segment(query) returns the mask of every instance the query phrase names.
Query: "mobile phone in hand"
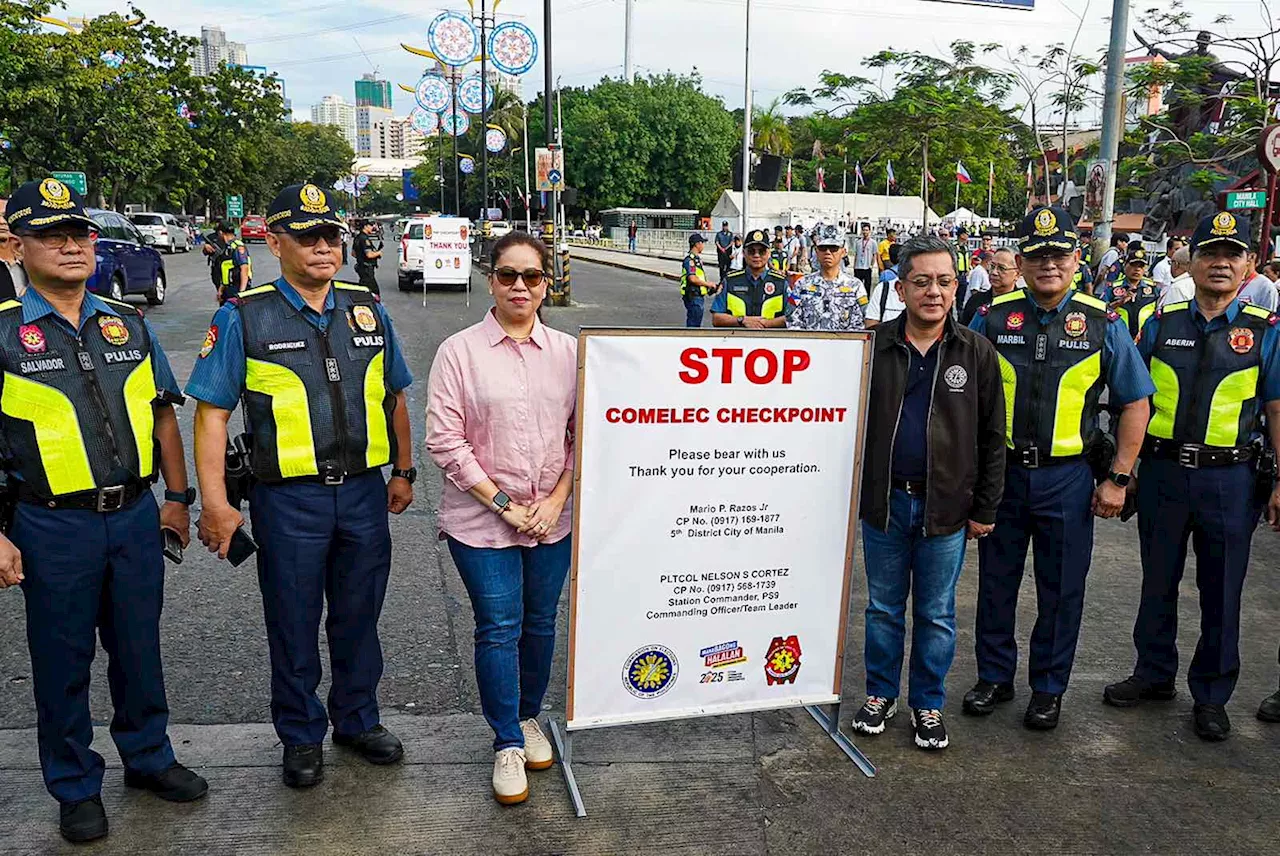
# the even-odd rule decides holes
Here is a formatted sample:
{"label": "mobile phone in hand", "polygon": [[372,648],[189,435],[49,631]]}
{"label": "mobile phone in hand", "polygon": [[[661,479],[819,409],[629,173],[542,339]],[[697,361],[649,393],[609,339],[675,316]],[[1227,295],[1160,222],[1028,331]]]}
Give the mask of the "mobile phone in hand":
{"label": "mobile phone in hand", "polygon": [[231,540],[226,559],[233,566],[239,566],[258,550],[258,545],[242,526],[237,528]]}
{"label": "mobile phone in hand", "polygon": [[176,531],[168,528],[162,528],[163,544],[163,552],[166,558],[175,564],[181,564],[183,561],[183,548],[180,537]]}

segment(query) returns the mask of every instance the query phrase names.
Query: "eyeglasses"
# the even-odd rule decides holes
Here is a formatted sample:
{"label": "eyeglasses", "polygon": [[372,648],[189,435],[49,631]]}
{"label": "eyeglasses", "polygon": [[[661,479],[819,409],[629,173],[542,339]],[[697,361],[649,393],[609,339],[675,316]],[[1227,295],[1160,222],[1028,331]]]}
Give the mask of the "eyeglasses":
{"label": "eyeglasses", "polygon": [[37,241],[47,249],[55,250],[62,249],[69,239],[76,244],[87,245],[97,241],[98,233],[92,230],[78,230],[70,232],[24,232],[18,233],[20,237],[30,238]]}
{"label": "eyeglasses", "polygon": [[1027,256],[1023,257],[1024,264],[1034,267],[1039,268],[1047,267],[1052,264],[1057,267],[1065,267],[1074,255],[1067,253],[1048,253],[1050,254]]}
{"label": "eyeglasses", "polygon": [[912,277],[909,281],[912,286],[921,290],[926,290],[935,285],[944,290],[952,287],[956,281],[954,277],[944,276],[935,278],[931,277],[919,276],[921,277]]}
{"label": "eyeglasses", "polygon": [[527,288],[534,289],[543,283],[545,275],[544,270],[533,268],[521,271],[508,267],[503,267],[495,270],[493,275],[502,286],[509,287],[514,285],[517,279],[521,279]]}
{"label": "eyeglasses", "polygon": [[300,245],[306,248],[313,248],[322,238],[330,248],[341,245],[342,230],[335,227],[310,231],[302,234],[293,234],[280,230],[272,230],[273,234],[280,235],[286,235]]}
{"label": "eyeglasses", "polygon": [[990,268],[991,272],[999,274],[1016,271],[1016,266],[1011,266],[996,264],[992,264]]}

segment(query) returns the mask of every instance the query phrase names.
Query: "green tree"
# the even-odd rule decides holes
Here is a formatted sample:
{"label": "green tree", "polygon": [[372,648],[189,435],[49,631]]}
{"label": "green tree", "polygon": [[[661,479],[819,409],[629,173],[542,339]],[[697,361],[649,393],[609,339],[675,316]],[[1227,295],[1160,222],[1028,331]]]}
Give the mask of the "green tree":
{"label": "green tree", "polygon": [[753,144],[755,148],[773,154],[783,156],[790,155],[793,149],[791,132],[786,119],[781,112],[782,98],[773,100],[768,107],[753,109],[752,126]]}

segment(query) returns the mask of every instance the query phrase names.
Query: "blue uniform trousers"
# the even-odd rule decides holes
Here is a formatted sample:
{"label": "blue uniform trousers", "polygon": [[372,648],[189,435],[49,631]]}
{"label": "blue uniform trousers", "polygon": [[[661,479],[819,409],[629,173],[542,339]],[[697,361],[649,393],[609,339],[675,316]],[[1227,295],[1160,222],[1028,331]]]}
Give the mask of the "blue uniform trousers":
{"label": "blue uniform trousers", "polygon": [[[377,628],[389,577],[391,549],[385,480],[377,469],[347,479],[343,485],[297,482],[255,486],[250,500],[254,539],[259,543],[258,567],[272,668],[272,718],[278,735],[285,746],[322,743],[331,721],[336,732],[350,737],[380,724],[376,690],[384,668]],[[320,619],[327,599],[328,607],[326,626],[333,684],[328,697],[328,715],[316,696],[322,670],[318,644]]]}
{"label": "blue uniform trousers", "polygon": [[159,629],[165,572],[157,504],[149,492],[119,511],[55,510],[20,502],[9,537],[22,553],[27,630],[37,713],[39,756],[47,790],[60,802],[77,802],[99,794],[105,765],[102,757],[90,748],[93,736],[88,695],[91,665],[96,652],[95,629],[108,656],[108,679],[114,710],[110,731],[125,767],[145,774],[161,772],[176,762],[167,734],[168,712],[160,653]]}
{"label": "blue uniform trousers", "polygon": [[702,326],[704,314],[704,298],[700,297],[694,298],[685,297],[684,302],[686,310],[686,328],[699,328]]}
{"label": "blue uniform trousers", "polygon": [[1178,674],[1178,656],[1176,644],[1178,591],[1186,560],[1189,535],[1196,554],[1196,579],[1200,609],[1200,636],[1188,673],[1189,688],[1196,703],[1227,704],[1235,687],[1240,667],[1238,647],[1241,595],[1249,559],[1252,536],[1262,510],[1254,496],[1254,472],[1249,464],[1197,469],[1185,468],[1170,460],[1143,460],[1138,483],[1138,519],[1143,575],[1141,602],[1133,633],[1137,654],[1136,675],[1154,683],[1175,680]]}
{"label": "blue uniform trousers", "polygon": [[1029,542],[1033,550],[1038,612],[1029,647],[1029,684],[1034,691],[1061,694],[1067,689],[1082,617],[1086,576],[1089,569],[1093,540],[1092,496],[1095,484],[1088,464],[1078,461],[1032,469],[1010,464],[1007,469],[1004,495],[993,533],[979,541],[979,590],[976,626],[976,652],[980,679],[997,683],[1013,682],[1017,668],[1015,625],[1018,596]]}

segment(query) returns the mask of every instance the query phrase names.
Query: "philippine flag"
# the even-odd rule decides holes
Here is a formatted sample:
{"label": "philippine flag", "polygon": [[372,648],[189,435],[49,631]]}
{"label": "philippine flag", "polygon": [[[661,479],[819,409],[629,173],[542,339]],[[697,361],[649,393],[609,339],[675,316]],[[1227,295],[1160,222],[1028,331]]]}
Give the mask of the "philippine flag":
{"label": "philippine flag", "polygon": [[956,175],[957,180],[962,184],[970,184],[972,180],[970,175],[961,162],[957,160]]}
{"label": "philippine flag", "polygon": [[860,162],[855,163],[855,174],[858,184],[865,184],[865,180],[860,166]]}
{"label": "philippine flag", "polygon": [[889,186],[892,187],[896,186],[896,180],[891,161],[889,161],[887,165],[887,181]]}

